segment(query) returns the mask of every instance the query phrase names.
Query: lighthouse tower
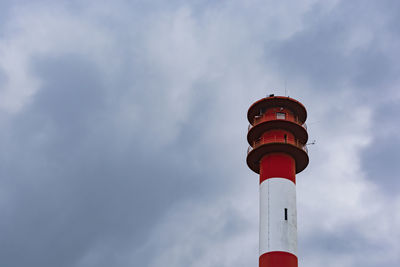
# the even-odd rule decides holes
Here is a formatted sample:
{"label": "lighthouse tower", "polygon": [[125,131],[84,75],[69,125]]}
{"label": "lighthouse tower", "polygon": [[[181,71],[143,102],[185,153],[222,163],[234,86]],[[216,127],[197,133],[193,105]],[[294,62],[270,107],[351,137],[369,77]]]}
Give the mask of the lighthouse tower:
{"label": "lighthouse tower", "polygon": [[309,162],[306,146],[308,135],[305,123],[307,115],[305,107],[297,100],[287,97],[271,95],[252,104],[248,111],[247,117],[250,123],[247,138],[250,145],[247,156],[247,163],[249,168],[260,175],[260,220],[259,243],[259,267],[298,267],[297,250],[297,226],[296,203],[296,182],[295,175],[305,169]]}

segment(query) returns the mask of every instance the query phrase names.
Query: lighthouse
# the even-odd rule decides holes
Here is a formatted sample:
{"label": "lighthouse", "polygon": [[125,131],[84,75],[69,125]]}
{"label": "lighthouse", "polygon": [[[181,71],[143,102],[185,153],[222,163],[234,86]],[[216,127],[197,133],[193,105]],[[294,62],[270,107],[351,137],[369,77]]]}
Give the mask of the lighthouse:
{"label": "lighthouse", "polygon": [[260,198],[259,253],[259,267],[298,267],[297,250],[297,223],[296,200],[296,174],[304,170],[309,163],[309,159],[306,145],[308,138],[307,128],[305,123],[307,115],[305,107],[298,101],[292,98],[280,96],[269,95],[268,97],[259,100],[251,105],[247,114],[249,125],[247,139],[250,144],[247,155],[247,164],[251,170],[259,174],[260,178],[259,186]]}

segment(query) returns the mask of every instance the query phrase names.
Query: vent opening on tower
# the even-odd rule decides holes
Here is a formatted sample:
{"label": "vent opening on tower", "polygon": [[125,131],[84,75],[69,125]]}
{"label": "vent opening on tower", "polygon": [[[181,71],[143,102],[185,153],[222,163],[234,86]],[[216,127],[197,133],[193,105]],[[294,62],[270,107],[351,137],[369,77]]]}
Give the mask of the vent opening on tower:
{"label": "vent opening on tower", "polygon": [[284,210],[284,215],[286,222],[288,219],[288,210],[286,207]]}

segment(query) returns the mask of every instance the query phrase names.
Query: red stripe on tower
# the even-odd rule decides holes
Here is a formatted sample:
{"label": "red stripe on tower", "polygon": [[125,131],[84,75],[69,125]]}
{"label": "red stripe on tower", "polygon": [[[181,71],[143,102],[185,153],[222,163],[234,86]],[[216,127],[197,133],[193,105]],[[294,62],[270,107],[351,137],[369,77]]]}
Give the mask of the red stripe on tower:
{"label": "red stripe on tower", "polygon": [[287,154],[281,153],[272,153],[268,154],[261,159],[260,166],[260,183],[267,179],[275,177],[279,177],[288,179],[295,183],[295,162],[293,157]]}
{"label": "red stripe on tower", "polygon": [[309,160],[306,148],[306,143],[308,139],[308,134],[304,123],[307,116],[306,110],[300,102],[288,97],[276,97],[272,95],[254,103],[249,109],[248,114],[250,125],[247,137],[250,145],[247,157],[247,165],[254,171],[260,174],[260,212],[259,267],[297,267],[297,223],[295,175],[305,169],[308,164]]}
{"label": "red stripe on tower", "polygon": [[278,252],[272,252],[261,255],[259,259],[259,266],[263,267],[270,266],[294,267],[298,266],[298,260],[296,256],[290,253],[277,251]]}

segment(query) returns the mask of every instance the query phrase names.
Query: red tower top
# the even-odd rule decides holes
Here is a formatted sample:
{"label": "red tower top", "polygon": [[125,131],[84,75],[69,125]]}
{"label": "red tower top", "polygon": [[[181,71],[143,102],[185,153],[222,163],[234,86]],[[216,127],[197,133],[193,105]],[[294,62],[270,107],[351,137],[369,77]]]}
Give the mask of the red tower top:
{"label": "red tower top", "polygon": [[250,123],[247,136],[250,146],[248,150],[247,163],[250,169],[257,173],[260,173],[260,161],[266,155],[272,153],[284,153],[290,155],[295,161],[295,172],[298,173],[305,169],[309,163],[309,159],[306,145],[308,138],[307,128],[305,123],[307,116],[307,112],[305,108],[301,103],[294,99],[287,97],[270,95],[270,96],[259,100],[250,107],[247,114],[248,119]]}

